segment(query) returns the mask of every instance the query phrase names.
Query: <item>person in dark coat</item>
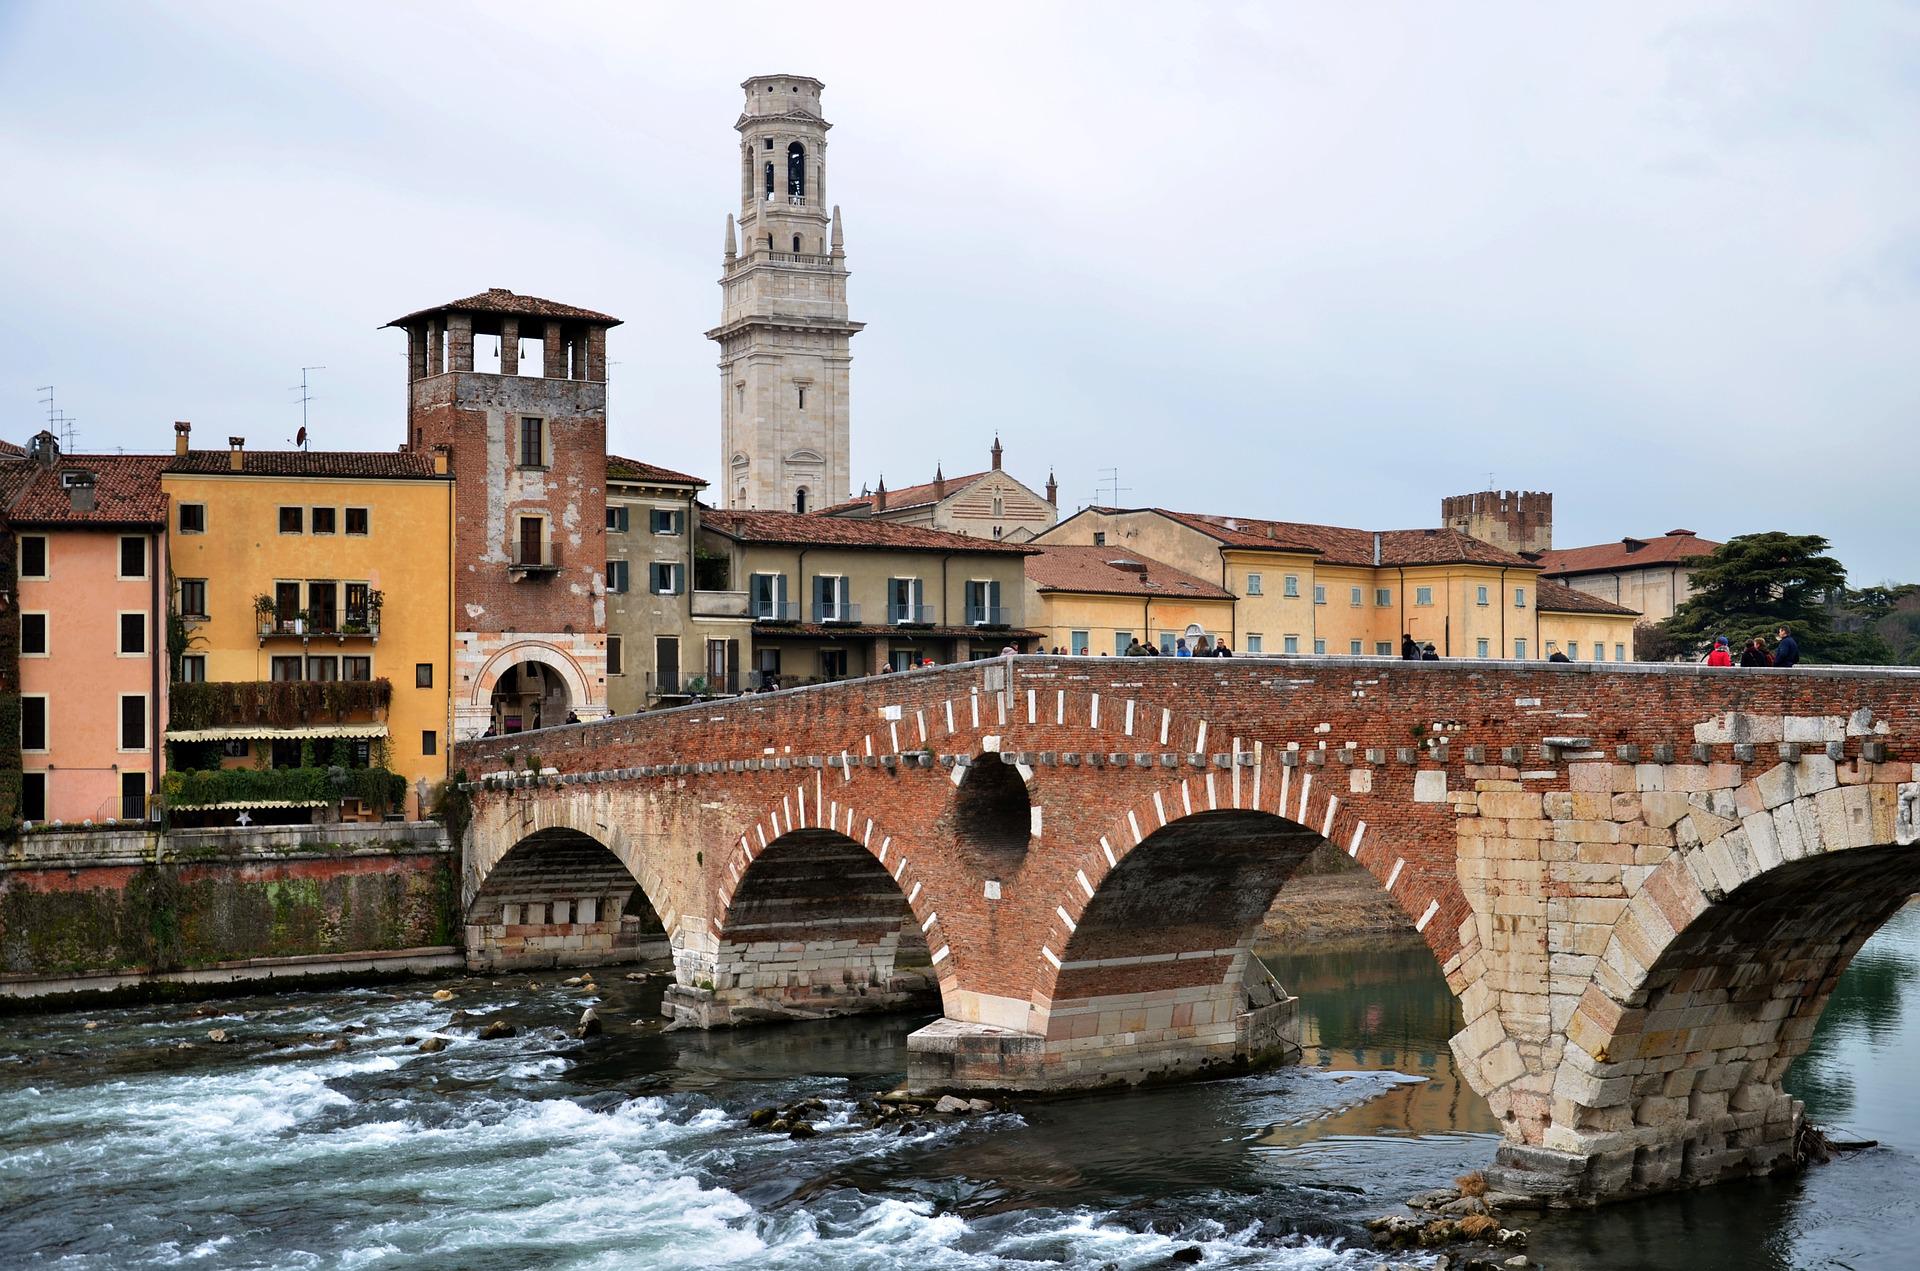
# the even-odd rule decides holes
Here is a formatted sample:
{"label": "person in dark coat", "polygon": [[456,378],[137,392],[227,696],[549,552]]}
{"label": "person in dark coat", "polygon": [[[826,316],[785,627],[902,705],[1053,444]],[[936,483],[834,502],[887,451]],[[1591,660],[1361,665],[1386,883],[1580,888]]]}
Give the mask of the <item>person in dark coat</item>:
{"label": "person in dark coat", "polygon": [[1421,660],[1432,661],[1440,660],[1440,657],[1436,650],[1435,646],[1430,641],[1422,647],[1419,655]]}
{"label": "person in dark coat", "polygon": [[1420,646],[1411,638],[1410,634],[1403,634],[1402,643],[1400,649],[1400,657],[1404,660],[1422,660],[1423,652]]}
{"label": "person in dark coat", "polygon": [[1774,665],[1772,656],[1765,647],[1761,638],[1757,636],[1751,639],[1740,655],[1739,664],[1743,667],[1765,667]]}
{"label": "person in dark coat", "polygon": [[1233,655],[1228,643],[1223,639],[1216,641],[1214,646],[1213,655],[1217,657],[1229,657]]}
{"label": "person in dark coat", "polygon": [[1798,645],[1788,626],[1784,625],[1778,628],[1776,645],[1773,651],[1773,666],[1782,668],[1795,666],[1798,662],[1800,657]]}
{"label": "person in dark coat", "polygon": [[1564,663],[1572,661],[1564,652],[1556,649],[1547,659],[1549,662]]}

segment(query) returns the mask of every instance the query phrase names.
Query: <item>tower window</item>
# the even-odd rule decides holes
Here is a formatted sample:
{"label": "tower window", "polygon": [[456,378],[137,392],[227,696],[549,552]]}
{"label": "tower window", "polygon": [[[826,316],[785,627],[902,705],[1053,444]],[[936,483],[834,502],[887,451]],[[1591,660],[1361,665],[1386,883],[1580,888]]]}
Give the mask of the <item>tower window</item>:
{"label": "tower window", "polygon": [[806,403],[806,391],[805,386],[797,386],[797,405],[799,409],[805,409]]}
{"label": "tower window", "polygon": [[796,513],[803,513],[807,512],[808,492],[807,487],[799,487],[796,491],[794,509]]}
{"label": "tower window", "polygon": [[774,147],[774,140],[769,136],[768,138],[763,139],[763,149],[768,150],[772,150]]}
{"label": "tower window", "polygon": [[764,176],[765,196],[768,201],[772,201],[774,194],[774,184],[775,174],[773,162],[767,162],[764,166]]}
{"label": "tower window", "polygon": [[787,153],[788,185],[788,192],[790,199],[797,202],[805,198],[805,149],[801,142],[795,141],[789,145]]}
{"label": "tower window", "polygon": [[801,236],[796,234],[792,240],[792,250],[796,253],[800,253],[802,249]]}

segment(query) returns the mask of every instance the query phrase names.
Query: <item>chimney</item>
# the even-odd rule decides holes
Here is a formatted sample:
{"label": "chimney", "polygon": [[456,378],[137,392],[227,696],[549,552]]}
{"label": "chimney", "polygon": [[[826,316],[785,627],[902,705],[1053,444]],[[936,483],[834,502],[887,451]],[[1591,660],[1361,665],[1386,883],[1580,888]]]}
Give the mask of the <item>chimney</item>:
{"label": "chimney", "polygon": [[1381,564],[1382,554],[1382,533],[1376,531],[1373,535],[1373,563],[1376,567]]}
{"label": "chimney", "polygon": [[1050,471],[1046,487],[1046,501],[1057,508],[1058,504],[1057,495],[1057,483],[1054,473]]}
{"label": "chimney", "polygon": [[242,471],[244,464],[243,460],[245,439],[243,436],[230,436],[228,440],[230,451],[230,470],[237,472]]}
{"label": "chimney", "polygon": [[94,510],[96,503],[95,475],[88,471],[74,471],[67,474],[64,482],[70,501],[71,508],[77,512],[86,512]]}
{"label": "chimney", "polygon": [[873,493],[870,511],[874,514],[885,512],[887,503],[887,492],[884,481],[884,475],[881,475],[878,486]]}
{"label": "chimney", "polygon": [[443,476],[448,474],[450,463],[450,447],[445,443],[437,443],[432,447],[433,457],[433,468],[435,475]]}
{"label": "chimney", "polygon": [[52,469],[59,461],[60,451],[58,440],[51,431],[43,430],[31,440],[29,447],[29,457],[44,468]]}
{"label": "chimney", "polygon": [[996,435],[991,451],[992,469],[997,471],[1002,469],[1003,449],[1000,440]]}
{"label": "chimney", "polygon": [[175,439],[175,455],[182,458],[188,454],[190,447],[190,434],[191,426],[190,421],[176,421],[174,425]]}

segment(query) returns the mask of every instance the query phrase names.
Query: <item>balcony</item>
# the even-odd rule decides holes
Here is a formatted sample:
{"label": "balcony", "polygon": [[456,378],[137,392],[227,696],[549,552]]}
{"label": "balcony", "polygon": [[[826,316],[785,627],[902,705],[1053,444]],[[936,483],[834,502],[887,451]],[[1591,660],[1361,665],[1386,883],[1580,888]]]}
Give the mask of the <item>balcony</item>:
{"label": "balcony", "polygon": [[367,639],[377,644],[381,630],[381,612],[374,610],[366,613],[349,612],[343,620],[335,614],[256,615],[259,642],[264,645],[269,639],[287,637],[301,639],[304,643],[315,639],[332,639],[343,644],[347,638]]}
{"label": "balcony", "polygon": [[760,601],[752,606],[751,616],[756,622],[767,623],[797,623],[800,619],[800,607],[797,602],[778,602]]}
{"label": "balcony", "polygon": [[559,544],[549,541],[537,545],[525,542],[515,543],[513,550],[513,557],[509,564],[509,572],[514,575],[529,576],[553,575],[562,567],[562,555]]}
{"label": "balcony", "polygon": [[1012,626],[1011,610],[1005,607],[995,606],[968,605],[966,609],[966,625],[973,627],[1003,628]]}
{"label": "balcony", "polygon": [[692,594],[691,613],[697,617],[727,617],[744,618],[749,616],[749,597],[746,591],[702,589],[696,588]]}
{"label": "balcony", "polygon": [[892,604],[889,607],[889,624],[896,626],[931,626],[936,624],[937,620],[935,608],[929,605],[914,605]]}
{"label": "balcony", "polygon": [[371,720],[384,717],[393,693],[389,679],[367,680],[236,682],[215,681],[173,682],[170,692],[168,734],[241,728],[283,730],[342,724],[352,715]]}
{"label": "balcony", "polygon": [[860,623],[861,605],[839,599],[838,601],[816,601],[813,612],[813,622],[825,625],[856,625]]}
{"label": "balcony", "polygon": [[718,674],[701,672],[649,672],[647,676],[647,691],[650,699],[681,697],[702,699],[740,695],[746,677],[741,673]]}

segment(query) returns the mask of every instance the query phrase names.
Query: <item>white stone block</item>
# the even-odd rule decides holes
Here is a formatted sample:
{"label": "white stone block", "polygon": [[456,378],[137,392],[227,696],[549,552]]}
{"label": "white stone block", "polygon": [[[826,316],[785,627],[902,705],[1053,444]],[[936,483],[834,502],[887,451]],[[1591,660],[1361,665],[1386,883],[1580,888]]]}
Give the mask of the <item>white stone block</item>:
{"label": "white stone block", "polygon": [[1414,801],[1418,803],[1436,803],[1445,802],[1447,798],[1447,772],[1441,768],[1436,770],[1421,770],[1416,772],[1414,786]]}

